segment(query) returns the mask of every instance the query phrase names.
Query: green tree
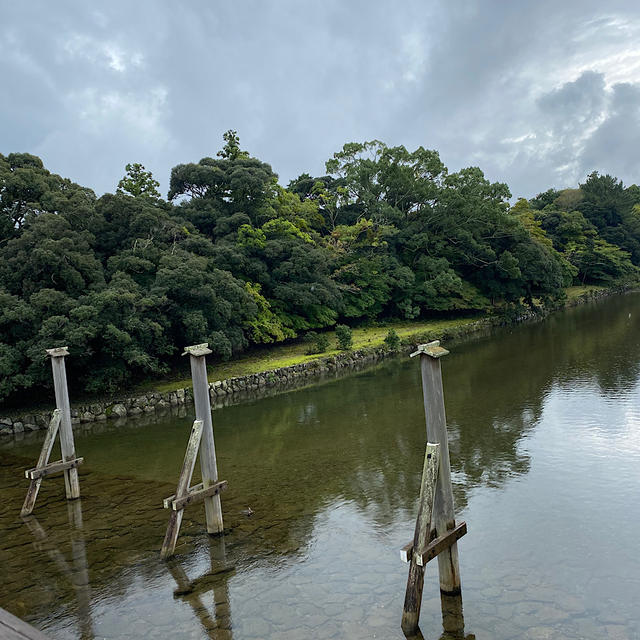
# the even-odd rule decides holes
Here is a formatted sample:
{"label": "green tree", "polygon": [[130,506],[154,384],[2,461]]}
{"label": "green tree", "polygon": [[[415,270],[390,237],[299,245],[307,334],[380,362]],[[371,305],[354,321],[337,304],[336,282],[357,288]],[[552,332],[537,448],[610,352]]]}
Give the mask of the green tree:
{"label": "green tree", "polygon": [[384,340],[385,345],[392,351],[396,351],[401,347],[401,342],[400,338],[394,329],[389,329],[386,336]]}
{"label": "green tree", "polygon": [[225,142],[223,149],[217,152],[217,156],[218,156],[224,159],[233,160],[240,158],[249,158],[249,153],[240,149],[240,141],[236,130],[228,130],[222,135]]}
{"label": "green tree", "polygon": [[143,165],[139,163],[132,163],[125,166],[126,175],[119,181],[116,193],[125,194],[135,197],[160,198],[160,193],[158,190],[160,183],[154,179],[151,172],[147,171]]}
{"label": "green tree", "polygon": [[339,324],[335,326],[335,331],[338,348],[341,350],[348,350],[352,348],[352,331],[350,327],[343,324]]}

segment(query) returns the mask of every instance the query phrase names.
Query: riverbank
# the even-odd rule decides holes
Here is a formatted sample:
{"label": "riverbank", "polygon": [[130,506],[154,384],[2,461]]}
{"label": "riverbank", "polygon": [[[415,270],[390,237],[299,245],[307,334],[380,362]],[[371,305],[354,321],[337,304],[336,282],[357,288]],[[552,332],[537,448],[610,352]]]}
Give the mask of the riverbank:
{"label": "riverbank", "polygon": [[[214,408],[284,391],[371,365],[386,358],[393,357],[411,350],[416,344],[438,339],[448,341],[486,331],[505,322],[501,317],[487,316],[423,322],[398,322],[376,327],[353,329],[353,348],[348,351],[333,350],[320,354],[306,355],[307,345],[301,342],[288,345],[277,345],[227,363],[210,366],[208,370],[211,401]],[[72,424],[78,424],[173,411],[191,402],[191,382],[188,378],[151,383],[137,389],[131,395],[81,404],[72,403]],[[10,436],[46,428],[50,418],[50,411],[24,409],[0,417],[0,436]],[[571,306],[616,293],[615,289],[591,286],[568,288],[566,305]],[[389,349],[383,341],[389,329],[394,329],[402,341],[398,350]],[[542,316],[531,313],[519,320],[535,319]],[[335,344],[335,337],[329,333],[330,344]]]}

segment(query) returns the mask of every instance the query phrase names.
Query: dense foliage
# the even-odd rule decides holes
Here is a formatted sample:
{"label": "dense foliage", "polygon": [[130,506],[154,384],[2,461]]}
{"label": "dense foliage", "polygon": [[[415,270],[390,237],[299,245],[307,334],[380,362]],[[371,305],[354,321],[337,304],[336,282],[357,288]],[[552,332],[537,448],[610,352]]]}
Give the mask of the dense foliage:
{"label": "dense foliage", "polygon": [[489,182],[478,167],[449,173],[435,151],[387,146],[379,141],[347,144],[327,162],[327,175],[317,178],[304,174],[283,188],[269,165],[241,150],[237,133],[230,130],[218,155],[172,169],[168,202],[161,198],[154,177],[140,164],[128,164],[115,193],[96,198],[93,192],[47,171],[40,159],[28,154],[0,155],[0,400],[29,401],[25,393],[51,384],[43,349],[67,344],[75,357],[68,359],[69,375],[86,392],[112,392],[131,382],[165,373],[184,345],[208,341],[218,358],[227,358],[252,344],[277,342],[325,327],[391,318],[411,319],[446,312],[472,312],[548,303],[563,297],[563,287],[575,283],[605,283],[636,275],[640,259],[640,188],[623,186],[617,178],[592,173],[578,189],[550,190],[510,207],[507,185]]}

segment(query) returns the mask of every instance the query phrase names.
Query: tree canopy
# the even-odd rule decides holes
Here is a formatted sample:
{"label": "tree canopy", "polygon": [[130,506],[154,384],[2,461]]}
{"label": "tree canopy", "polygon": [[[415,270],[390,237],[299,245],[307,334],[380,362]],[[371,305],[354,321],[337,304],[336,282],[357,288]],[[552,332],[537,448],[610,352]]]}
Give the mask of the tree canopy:
{"label": "tree canopy", "polygon": [[173,167],[167,201],[161,198],[155,177],[139,163],[128,164],[115,192],[98,197],[90,190],[49,172],[38,157],[24,153],[0,154],[0,400],[14,402],[51,383],[42,350],[64,343],[74,350],[68,373],[79,391],[113,392],[132,382],[166,373],[186,344],[208,341],[217,358],[228,358],[254,344],[278,342],[332,326],[397,318],[410,319],[448,313],[500,312],[525,305],[554,304],[571,283],[607,283],[637,276],[640,263],[640,188],[626,187],[613,176],[591,173],[577,189],[551,189],[511,206],[508,185],[490,182],[477,166],[450,173],[435,150],[390,147],[379,141],[345,144],[326,164],[326,176],[301,175],[284,188],[270,166],[241,148],[237,132],[228,130],[221,151],[197,161]]}

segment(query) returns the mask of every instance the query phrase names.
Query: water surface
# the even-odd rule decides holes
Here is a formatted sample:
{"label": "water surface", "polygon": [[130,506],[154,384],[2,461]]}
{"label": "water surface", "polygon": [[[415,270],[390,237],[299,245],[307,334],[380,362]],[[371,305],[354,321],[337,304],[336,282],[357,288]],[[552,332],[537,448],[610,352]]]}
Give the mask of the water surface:
{"label": "water surface", "polygon": [[[161,499],[173,493],[193,415],[92,425],[76,433],[76,449],[87,461],[80,471],[82,500],[67,504],[61,478],[44,480],[33,518],[25,523],[18,517],[27,486],[22,470],[35,464],[43,434],[26,435],[21,441],[0,440],[0,605],[56,638],[213,638],[217,639],[402,638],[400,620],[408,567],[399,560],[399,549],[412,536],[425,442],[424,420],[418,362],[406,358],[320,385],[213,412],[220,477],[230,484],[222,499],[227,534],[220,540],[203,534],[203,505],[187,508],[174,563],[163,563],[158,556],[168,518]],[[545,322],[502,330],[489,337],[452,346],[452,354],[442,361],[457,517],[467,520],[469,532],[459,543],[466,632],[485,640],[523,638],[639,638],[640,562],[638,535],[640,520],[640,294],[629,294],[559,313]],[[427,638],[439,638],[443,630],[435,564],[428,565],[420,627]]]}

